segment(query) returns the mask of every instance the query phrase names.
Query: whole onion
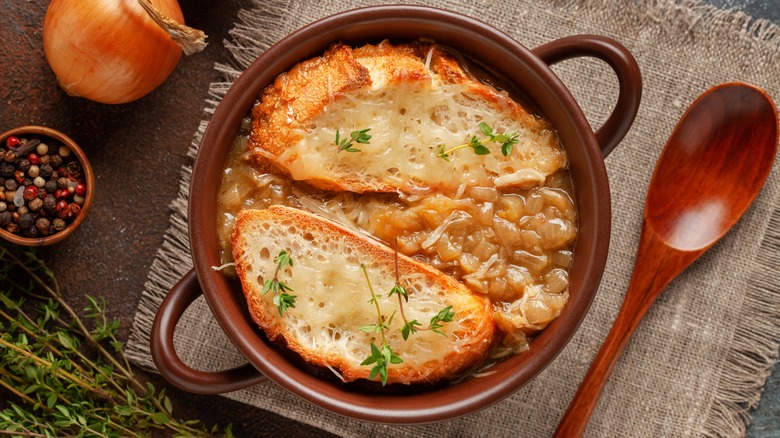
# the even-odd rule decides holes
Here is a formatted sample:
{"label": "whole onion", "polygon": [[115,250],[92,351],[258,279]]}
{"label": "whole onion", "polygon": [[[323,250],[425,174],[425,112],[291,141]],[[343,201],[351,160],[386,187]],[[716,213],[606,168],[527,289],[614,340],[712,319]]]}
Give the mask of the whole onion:
{"label": "whole onion", "polygon": [[183,26],[183,15],[176,0],[154,0],[154,6],[147,0],[52,0],[48,7],[43,26],[44,53],[62,88],[71,95],[84,97],[101,103],[118,104],[132,101],[144,96],[160,85],[171,73],[177,64],[183,50],[189,54],[205,47],[203,32]]}

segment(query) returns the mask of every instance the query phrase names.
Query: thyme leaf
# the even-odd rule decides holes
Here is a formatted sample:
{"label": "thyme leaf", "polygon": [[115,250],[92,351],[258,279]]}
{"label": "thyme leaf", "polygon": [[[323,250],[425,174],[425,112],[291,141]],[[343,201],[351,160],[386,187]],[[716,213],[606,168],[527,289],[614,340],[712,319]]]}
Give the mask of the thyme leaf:
{"label": "thyme leaf", "polygon": [[486,155],[491,153],[489,148],[484,143],[489,142],[499,144],[503,156],[508,156],[512,152],[515,145],[519,143],[519,135],[518,131],[507,133],[496,134],[491,126],[484,122],[480,122],[479,127],[484,137],[481,139],[474,135],[470,138],[469,142],[447,149],[443,143],[438,146],[438,157],[450,162],[451,154],[459,149],[471,148],[476,155]]}
{"label": "thyme leaf", "polygon": [[360,149],[353,147],[354,142],[361,144],[369,144],[372,136],[367,133],[372,128],[367,128],[362,130],[356,130],[351,132],[349,138],[341,138],[339,130],[336,130],[336,134],[335,143],[338,148],[337,152],[341,152],[343,150],[347,152],[360,152]]}
{"label": "thyme leaf", "polygon": [[273,259],[276,264],[276,268],[273,279],[264,281],[262,292],[263,296],[270,292],[274,294],[273,302],[277,307],[280,316],[283,316],[284,312],[291,308],[295,308],[295,299],[298,295],[292,295],[287,292],[294,292],[286,283],[278,279],[279,272],[287,267],[293,267],[293,261],[289,252],[282,249],[279,254]]}

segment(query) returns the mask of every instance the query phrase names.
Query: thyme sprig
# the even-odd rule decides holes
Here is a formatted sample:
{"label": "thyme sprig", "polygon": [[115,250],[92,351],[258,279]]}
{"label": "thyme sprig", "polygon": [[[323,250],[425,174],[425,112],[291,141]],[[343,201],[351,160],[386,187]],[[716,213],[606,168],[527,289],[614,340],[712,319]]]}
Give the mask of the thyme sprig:
{"label": "thyme sprig", "polygon": [[[367,272],[366,266],[361,263],[360,268],[364,275],[370,294],[369,304],[374,304],[377,315],[376,323],[359,327],[360,330],[369,333],[380,333],[382,342],[381,348],[376,346],[372,341],[370,345],[371,353],[360,365],[373,365],[368,379],[372,379],[378,374],[384,386],[387,381],[387,367],[391,364],[403,363],[403,359],[394,352],[387,342],[386,332],[390,330],[390,325],[396,314],[395,310],[387,319],[382,313],[378,301],[383,295],[375,293]],[[440,330],[444,323],[452,321],[455,314],[450,305],[444,308],[431,318],[428,326],[424,327],[416,319],[408,320],[404,311],[404,303],[409,300],[408,290],[401,284],[398,263],[397,240],[395,246],[395,283],[386,297],[398,296],[399,313],[404,322],[400,332],[404,340],[408,340],[409,335],[422,331],[430,330],[445,337],[448,335]]]}
{"label": "thyme sprig", "polygon": [[337,152],[341,152],[343,150],[347,152],[360,152],[361,150],[353,146],[354,141],[360,144],[369,144],[372,136],[367,133],[372,129],[370,127],[362,130],[356,130],[351,132],[349,138],[341,138],[339,130],[336,130],[336,134],[335,143],[338,148]]}
{"label": "thyme sprig", "polygon": [[488,142],[492,142],[500,145],[501,151],[503,156],[508,156],[512,152],[514,147],[519,141],[519,134],[517,130],[510,133],[494,133],[493,128],[485,122],[480,122],[479,126],[481,131],[485,137],[481,139],[474,135],[470,138],[469,142],[447,149],[445,144],[440,144],[437,156],[447,161],[450,161],[451,154],[459,149],[470,148],[478,155],[486,155],[491,153],[490,149],[483,143]]}
{"label": "thyme sprig", "polygon": [[377,314],[377,322],[371,325],[361,327],[360,329],[367,332],[377,332],[381,334],[382,343],[381,348],[376,346],[372,341],[370,345],[371,353],[361,364],[362,366],[367,365],[373,365],[369,375],[370,380],[375,378],[379,374],[382,385],[386,385],[388,376],[387,365],[403,363],[403,359],[394,352],[387,342],[386,332],[392,320],[392,314],[386,323],[377,300],[382,296],[374,293],[365,265],[361,263],[360,268],[364,275],[368,286],[371,297],[369,302],[374,304]]}
{"label": "thyme sprig", "polygon": [[290,254],[286,250],[281,250],[277,257],[273,258],[276,264],[276,268],[274,274],[273,279],[265,281],[262,292],[263,297],[271,290],[274,294],[273,302],[277,307],[280,316],[283,316],[284,312],[291,308],[295,308],[295,300],[298,296],[287,293],[294,291],[286,283],[278,279],[279,272],[287,267],[293,268],[293,261]]}
{"label": "thyme sprig", "polygon": [[[117,335],[120,321],[108,318],[105,300],[85,295],[88,304],[82,312],[76,312],[64,299],[54,274],[33,250],[23,249],[0,243],[0,323],[0,430],[14,436],[52,436],[145,437],[164,430],[177,436],[205,436],[215,433],[216,429],[207,430],[194,421],[181,421],[173,418],[173,403],[163,389],[158,391],[151,383],[142,384],[129,365]],[[231,436],[230,426],[224,432]]]}

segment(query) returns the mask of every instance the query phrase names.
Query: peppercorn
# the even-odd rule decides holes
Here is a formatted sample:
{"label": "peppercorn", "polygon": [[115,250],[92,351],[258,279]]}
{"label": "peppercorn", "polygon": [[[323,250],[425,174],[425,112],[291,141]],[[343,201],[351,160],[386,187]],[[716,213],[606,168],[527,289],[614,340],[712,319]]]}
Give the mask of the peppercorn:
{"label": "peppercorn", "polygon": [[57,155],[50,155],[50,164],[54,170],[61,166],[63,161],[61,156]]}
{"label": "peppercorn", "polygon": [[33,199],[28,203],[29,208],[31,211],[36,212],[41,208],[43,204],[43,200],[37,197]]}
{"label": "peppercorn", "polygon": [[66,169],[67,173],[71,178],[76,179],[80,178],[82,175],[82,169],[80,164],[76,161],[71,161],[66,165]]}
{"label": "peppercorn", "polygon": [[70,203],[69,206],[68,217],[75,218],[81,213],[81,208],[78,204],[74,203]]}
{"label": "peppercorn", "polygon": [[30,228],[28,227],[33,227],[35,223],[35,219],[32,213],[26,213],[19,216],[18,225],[23,229]]}
{"label": "peppercorn", "polygon": [[81,183],[78,183],[75,188],[75,194],[78,195],[82,196],[85,195],[86,191],[86,187],[85,184]]}
{"label": "peppercorn", "polygon": [[2,201],[0,201],[0,212],[5,212],[7,210],[7,206],[6,202]]}
{"label": "peppercorn", "polygon": [[57,179],[57,184],[59,189],[67,189],[68,185],[68,179],[64,177],[60,177],[62,178]]}
{"label": "peppercorn", "polygon": [[13,234],[18,234],[20,229],[19,225],[14,223],[10,223],[6,228],[7,231]]}
{"label": "peppercorn", "polygon": [[51,234],[50,228],[51,224],[50,220],[46,218],[39,218],[38,220],[37,218],[35,225],[39,232],[43,235],[47,235]]}
{"label": "peppercorn", "polygon": [[29,201],[33,200],[33,199],[37,198],[38,194],[38,189],[37,187],[33,185],[28,185],[24,190],[24,195],[23,193],[24,200]]}
{"label": "peppercorn", "polygon": [[16,182],[20,184],[23,182],[24,178],[25,172],[20,169],[16,169],[18,170],[15,170],[13,175]]}
{"label": "peppercorn", "polygon": [[57,201],[54,195],[48,194],[44,199],[44,209],[45,209],[50,212],[54,211],[56,207],[57,203]]}
{"label": "peppercorn", "polygon": [[36,151],[38,155],[42,157],[48,154],[48,149],[49,151],[48,145],[45,143],[41,143],[36,147]]}
{"label": "peppercorn", "polygon": [[64,211],[67,213],[68,208],[68,204],[67,201],[63,200],[61,200],[57,202],[56,206],[56,210],[59,214],[60,213]]}
{"label": "peppercorn", "polygon": [[30,153],[27,157],[31,165],[36,165],[40,164],[40,157],[38,154],[34,153]]}
{"label": "peppercorn", "polygon": [[80,206],[82,206],[85,200],[86,199],[82,196],[77,194],[73,196],[73,202],[76,204]]}
{"label": "peppercorn", "polygon": [[53,225],[54,230],[59,231],[63,230],[66,226],[67,225],[63,219],[59,218],[55,218],[52,222],[52,227]]}
{"label": "peppercorn", "polygon": [[0,201],[5,201],[6,199],[5,191],[1,190],[0,191]]}
{"label": "peppercorn", "polygon": [[16,212],[19,215],[27,214],[29,210],[28,207],[24,206],[18,207],[18,208]]}
{"label": "peppercorn", "polygon": [[46,181],[43,177],[39,176],[35,176],[37,177],[34,177],[33,184],[35,187],[41,188],[45,188],[46,182]]}
{"label": "peppercorn", "polygon": [[12,213],[8,211],[4,211],[0,213],[0,227],[4,228],[8,226],[8,225],[12,223],[13,219]]}
{"label": "peppercorn", "polygon": [[62,147],[61,145],[58,151],[59,156],[64,157],[62,158],[69,156],[71,153],[70,149],[67,147],[63,145]]}
{"label": "peppercorn", "polygon": [[13,136],[9,136],[6,140],[6,148],[10,149],[19,145],[20,141],[18,137]]}
{"label": "peppercorn", "polygon": [[5,154],[4,161],[10,163],[14,163],[18,160],[18,156],[12,151],[9,151]]}
{"label": "peppercorn", "polygon": [[13,176],[14,172],[16,169],[14,165],[14,164],[7,162],[2,162],[4,163],[0,163],[0,176],[4,178],[10,178]]}
{"label": "peppercorn", "polygon": [[57,185],[56,181],[48,180],[46,180],[44,185],[43,187],[46,191],[47,193],[51,193],[53,194],[57,189]]}
{"label": "peppercorn", "polygon": [[39,172],[39,176],[43,177],[44,178],[48,178],[52,176],[53,169],[51,165],[49,164],[42,164],[40,167]]}
{"label": "peppercorn", "polygon": [[19,159],[16,163],[18,169],[25,173],[28,171],[32,164],[29,159],[23,158]]}
{"label": "peppercorn", "polygon": [[27,171],[28,176],[32,178],[35,178],[39,176],[40,172],[40,167],[34,164],[30,166],[30,167]]}
{"label": "peppercorn", "polygon": [[6,187],[7,191],[11,191],[14,192],[18,188],[18,184],[16,180],[14,179],[7,179],[5,183],[5,189]]}
{"label": "peppercorn", "polygon": [[22,227],[22,235],[25,237],[29,238],[33,238],[38,237],[39,233],[37,228],[33,225],[31,226],[26,228]]}
{"label": "peppercorn", "polygon": [[51,156],[49,155],[41,155],[40,158],[40,165],[46,165],[50,164],[51,158]]}

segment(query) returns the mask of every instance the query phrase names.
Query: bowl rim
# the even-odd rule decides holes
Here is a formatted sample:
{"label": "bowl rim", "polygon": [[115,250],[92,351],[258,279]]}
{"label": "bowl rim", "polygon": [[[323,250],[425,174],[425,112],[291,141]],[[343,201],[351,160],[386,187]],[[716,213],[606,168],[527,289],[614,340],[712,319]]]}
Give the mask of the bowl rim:
{"label": "bowl rim", "polygon": [[[417,424],[447,420],[480,410],[509,396],[541,372],[561,352],[583,320],[598,288],[606,262],[611,223],[610,193],[602,154],[592,130],[575,99],[554,72],[530,50],[501,31],[477,19],[449,11],[425,6],[387,5],[354,9],[323,18],[292,33],[266,50],[237,78],[216,109],[204,134],[194,167],[190,193],[189,214],[189,236],[195,270],[208,305],[226,335],[251,364],[277,384],[313,404],[340,415],[375,422],[397,424]],[[215,202],[227,151],[226,138],[233,138],[255,99],[271,80],[297,62],[322,52],[330,44],[360,32],[381,34],[392,21],[405,33],[423,27],[438,27],[437,37],[460,32],[508,57],[510,64],[521,66],[529,80],[523,88],[539,85],[543,90],[536,90],[532,99],[541,108],[557,107],[563,109],[554,118],[545,113],[556,128],[567,127],[567,153],[572,142],[577,142],[581,161],[578,172],[588,172],[586,183],[575,186],[575,192],[585,189],[589,194],[587,201],[592,216],[588,235],[578,238],[577,247],[587,240],[586,252],[574,251],[579,270],[590,273],[582,279],[576,296],[566,306],[567,319],[558,318],[533,341],[532,351],[507,359],[493,369],[499,375],[471,379],[421,394],[399,396],[371,393],[358,393],[311,375],[293,365],[276,349],[262,340],[254,323],[245,311],[236,308],[243,295],[230,290],[224,277],[212,268],[220,265],[216,240]],[[422,31],[406,40],[431,37]],[[470,57],[485,62],[477,53],[465,53]],[[463,48],[444,42],[458,50]],[[204,197],[211,189],[214,195]]]}
{"label": "bowl rim", "polygon": [[0,135],[0,142],[4,142],[9,136],[21,136],[33,134],[51,138],[67,146],[80,162],[85,178],[85,184],[87,188],[86,195],[79,214],[74,221],[69,224],[62,230],[48,236],[29,238],[11,233],[4,229],[0,228],[0,236],[6,240],[15,244],[32,247],[39,247],[51,245],[60,242],[71,234],[78,228],[85,219],[91,207],[94,197],[95,178],[91,165],[86,155],[79,145],[67,135],[55,129],[43,126],[33,125],[28,125],[11,129]]}

